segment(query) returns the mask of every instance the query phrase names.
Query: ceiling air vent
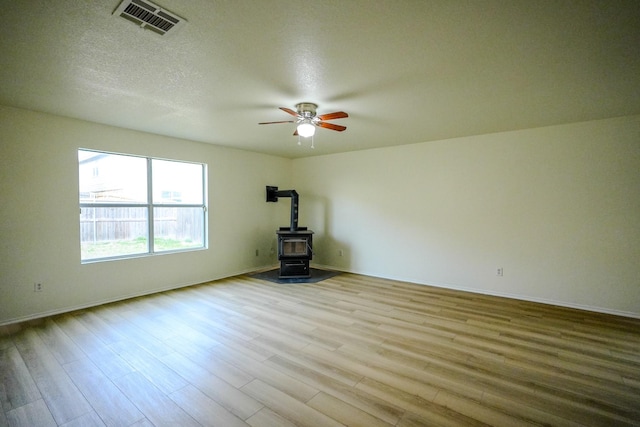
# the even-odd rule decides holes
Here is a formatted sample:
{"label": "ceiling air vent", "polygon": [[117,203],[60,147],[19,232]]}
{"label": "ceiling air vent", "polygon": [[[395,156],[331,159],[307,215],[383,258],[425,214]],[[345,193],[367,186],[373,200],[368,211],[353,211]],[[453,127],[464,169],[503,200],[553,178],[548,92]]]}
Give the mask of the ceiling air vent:
{"label": "ceiling air vent", "polygon": [[144,29],[148,29],[162,35],[174,32],[186,22],[186,20],[146,0],[123,0],[113,14],[118,15],[135,23]]}

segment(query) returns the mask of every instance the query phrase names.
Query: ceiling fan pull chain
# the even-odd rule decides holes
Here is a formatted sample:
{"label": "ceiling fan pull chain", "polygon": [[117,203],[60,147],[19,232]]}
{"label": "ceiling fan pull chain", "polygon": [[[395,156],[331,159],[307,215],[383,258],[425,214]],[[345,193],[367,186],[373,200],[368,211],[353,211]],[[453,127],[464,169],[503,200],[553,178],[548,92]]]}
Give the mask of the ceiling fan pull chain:
{"label": "ceiling fan pull chain", "polygon": [[316,148],[314,146],[314,135],[312,135],[311,138],[311,147],[312,149]]}

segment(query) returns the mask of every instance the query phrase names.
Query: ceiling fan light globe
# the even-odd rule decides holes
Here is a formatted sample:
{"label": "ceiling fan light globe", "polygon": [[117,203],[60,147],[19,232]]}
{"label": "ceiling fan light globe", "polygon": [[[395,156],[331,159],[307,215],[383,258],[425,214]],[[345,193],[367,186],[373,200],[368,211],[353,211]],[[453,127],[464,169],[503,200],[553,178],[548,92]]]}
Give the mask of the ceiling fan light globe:
{"label": "ceiling fan light globe", "polygon": [[315,131],[315,127],[312,123],[305,122],[300,124],[297,127],[297,131],[300,136],[305,137],[310,137],[314,135]]}

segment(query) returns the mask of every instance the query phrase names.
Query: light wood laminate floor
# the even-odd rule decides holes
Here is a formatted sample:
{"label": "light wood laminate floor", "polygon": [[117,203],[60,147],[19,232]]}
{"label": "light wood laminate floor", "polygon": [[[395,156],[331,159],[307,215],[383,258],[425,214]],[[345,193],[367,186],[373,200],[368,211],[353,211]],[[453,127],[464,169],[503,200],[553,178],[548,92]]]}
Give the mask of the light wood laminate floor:
{"label": "light wood laminate floor", "polygon": [[442,426],[487,425],[640,426],[640,320],[594,313],[349,274],[343,274],[315,284],[278,284],[241,276],[48,318],[0,337],[0,426],[293,426]]}

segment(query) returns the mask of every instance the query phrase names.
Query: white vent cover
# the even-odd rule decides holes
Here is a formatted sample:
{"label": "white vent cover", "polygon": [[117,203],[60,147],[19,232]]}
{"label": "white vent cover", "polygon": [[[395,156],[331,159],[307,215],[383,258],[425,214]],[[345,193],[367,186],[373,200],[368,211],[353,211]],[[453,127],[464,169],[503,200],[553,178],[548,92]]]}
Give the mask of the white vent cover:
{"label": "white vent cover", "polygon": [[148,29],[162,35],[174,32],[186,22],[186,20],[146,0],[123,0],[122,2],[114,12],[113,15],[118,15],[135,23],[144,29]]}

